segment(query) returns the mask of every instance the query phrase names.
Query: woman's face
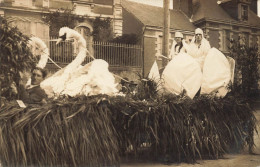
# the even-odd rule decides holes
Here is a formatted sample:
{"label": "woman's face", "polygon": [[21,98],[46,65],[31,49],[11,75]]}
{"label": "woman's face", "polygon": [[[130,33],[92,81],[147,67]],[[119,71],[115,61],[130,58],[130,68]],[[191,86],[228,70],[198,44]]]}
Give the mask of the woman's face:
{"label": "woman's face", "polygon": [[197,43],[200,43],[202,39],[202,34],[198,34],[200,33],[196,34],[195,35],[195,39]]}
{"label": "woman's face", "polygon": [[182,40],[183,39],[179,37],[175,37],[175,40],[177,44],[180,44]]}

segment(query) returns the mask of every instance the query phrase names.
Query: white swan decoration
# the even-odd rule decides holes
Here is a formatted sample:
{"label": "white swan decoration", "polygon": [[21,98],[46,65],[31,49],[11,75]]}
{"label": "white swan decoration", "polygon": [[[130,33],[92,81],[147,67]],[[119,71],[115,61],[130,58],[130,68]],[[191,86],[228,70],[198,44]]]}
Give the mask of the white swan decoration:
{"label": "white swan decoration", "polygon": [[104,60],[96,59],[82,67],[81,65],[87,55],[86,42],[84,38],[78,32],[67,27],[60,28],[59,34],[60,38],[57,42],[58,43],[63,40],[73,39],[77,41],[79,48],[79,52],[75,59],[69,64],[64,68],[58,71],[50,77],[44,80],[41,84],[41,86],[45,91],[48,97],[56,97],[62,95],[68,95],[73,97],[79,95],[88,95],[105,94],[112,95],[118,92],[116,88],[115,80],[113,74],[108,71],[108,64]]}
{"label": "white swan decoration", "polygon": [[35,66],[44,69],[48,61],[49,55],[49,50],[45,43],[40,38],[36,37],[31,37],[29,41],[29,45],[30,45],[34,56],[36,56],[37,55],[36,50],[37,48],[39,51],[41,56],[39,61],[37,65]]}
{"label": "white swan decoration", "polygon": [[[28,45],[31,49],[33,56],[37,56],[40,55],[40,58],[36,66],[37,67],[44,69],[47,64],[49,56],[49,50],[45,43],[44,44],[43,40],[37,37],[31,37],[28,43]],[[26,87],[27,86],[31,85],[31,77],[29,77],[29,78],[26,83]],[[29,76],[31,75],[29,73],[25,72],[26,73],[21,75],[25,76]]]}

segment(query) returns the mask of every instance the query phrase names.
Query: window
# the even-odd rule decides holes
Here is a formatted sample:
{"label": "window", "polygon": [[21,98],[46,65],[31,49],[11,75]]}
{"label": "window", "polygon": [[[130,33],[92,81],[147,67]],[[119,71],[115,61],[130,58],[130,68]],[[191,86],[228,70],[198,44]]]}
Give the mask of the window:
{"label": "window", "polygon": [[241,4],[241,20],[243,21],[247,21],[248,19],[248,5]]}
{"label": "window", "polygon": [[223,34],[222,39],[223,43],[222,41],[223,47],[223,51],[228,51],[230,46],[230,31],[228,30],[223,30]]}
{"label": "window", "polygon": [[48,9],[49,5],[49,0],[43,0],[43,7],[47,7]]}
{"label": "window", "polygon": [[157,40],[157,51],[158,53],[162,54],[162,50],[163,40],[163,36],[162,38],[161,34]]}
{"label": "window", "polygon": [[32,0],[14,0],[13,3],[14,6],[19,6],[28,7],[32,7]]}

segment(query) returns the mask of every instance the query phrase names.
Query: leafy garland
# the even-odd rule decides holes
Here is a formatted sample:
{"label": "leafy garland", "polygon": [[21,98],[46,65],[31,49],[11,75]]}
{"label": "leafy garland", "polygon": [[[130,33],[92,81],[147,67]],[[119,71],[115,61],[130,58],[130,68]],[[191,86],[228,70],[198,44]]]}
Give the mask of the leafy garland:
{"label": "leafy garland", "polygon": [[1,94],[0,96],[4,96],[8,99],[12,99],[15,98],[12,94],[10,89],[9,88],[10,86],[14,81],[17,86],[19,84],[20,76],[19,72],[24,72],[24,71],[32,68],[35,64],[34,58],[29,47],[27,46],[29,38],[29,37],[23,34],[19,31],[17,27],[12,27],[8,24],[6,20],[0,16],[0,42],[0,64],[1,62],[0,71],[0,75],[2,76],[1,85]]}

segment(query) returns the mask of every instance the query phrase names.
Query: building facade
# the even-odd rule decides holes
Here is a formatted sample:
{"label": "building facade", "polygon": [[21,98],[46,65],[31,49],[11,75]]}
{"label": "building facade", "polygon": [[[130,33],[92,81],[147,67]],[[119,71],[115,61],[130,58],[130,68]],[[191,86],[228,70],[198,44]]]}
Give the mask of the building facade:
{"label": "building facade", "polygon": [[80,23],[74,28],[89,39],[90,34],[93,30],[93,24],[88,20],[98,17],[102,19],[105,18],[112,18],[112,29],[115,36],[118,36],[122,34],[122,19],[121,15],[122,11],[122,8],[120,4],[120,0],[0,0],[0,15],[6,18],[13,26],[17,26],[24,34],[31,36],[31,35],[39,37],[43,39],[49,38],[49,25],[48,25],[42,21],[42,15],[43,13],[47,14],[52,11],[63,10],[67,9],[72,10],[72,13],[86,19]]}
{"label": "building facade", "polygon": [[[255,7],[257,2],[256,0],[180,0],[173,0],[173,6],[170,12],[170,45],[176,31],[182,32],[187,43],[193,38],[194,30],[198,27],[204,30],[205,36],[209,41],[212,47],[215,47],[224,53],[228,53],[228,47],[230,46],[229,39],[237,39],[241,36],[245,40],[245,44],[249,46],[260,45],[260,20],[257,15],[257,11]],[[134,33],[139,35],[142,39],[141,44],[142,42],[144,53],[144,75],[146,76],[149,72],[154,61],[156,60],[155,55],[157,53],[162,53],[163,18],[163,8],[146,5],[125,0],[122,1],[123,12],[123,34],[129,34]],[[162,67],[162,63],[160,60],[156,62]]]}

